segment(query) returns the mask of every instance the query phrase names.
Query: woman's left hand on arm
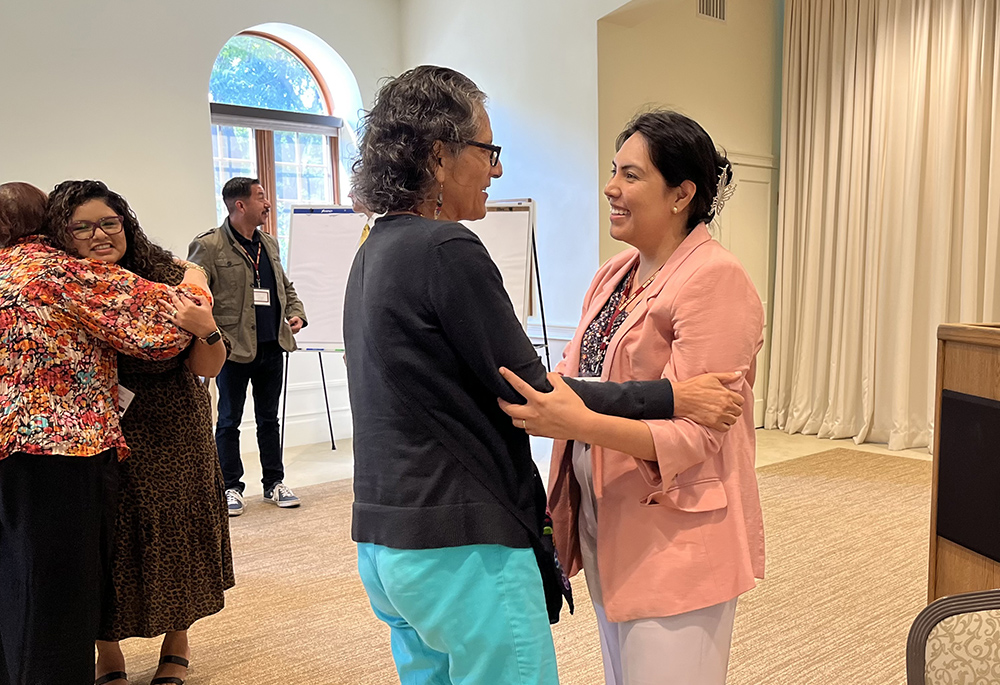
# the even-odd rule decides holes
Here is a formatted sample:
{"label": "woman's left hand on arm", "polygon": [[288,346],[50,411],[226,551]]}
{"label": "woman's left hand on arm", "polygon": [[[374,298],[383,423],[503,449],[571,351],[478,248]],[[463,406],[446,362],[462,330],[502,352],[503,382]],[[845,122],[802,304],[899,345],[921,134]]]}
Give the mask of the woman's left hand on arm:
{"label": "woman's left hand on arm", "polygon": [[514,404],[498,398],[501,409],[511,417],[513,425],[524,430],[529,434],[568,440],[578,437],[593,414],[563,380],[560,374],[553,372],[548,373],[547,378],[554,389],[550,392],[539,392],[510,370],[502,367],[499,370],[504,379],[526,400],[526,404]]}
{"label": "woman's left hand on arm", "polygon": [[175,294],[170,295],[169,304],[173,311],[167,315],[170,322],[200,338],[206,338],[214,332],[217,328],[212,312],[212,304],[202,297],[191,297],[185,294]]}

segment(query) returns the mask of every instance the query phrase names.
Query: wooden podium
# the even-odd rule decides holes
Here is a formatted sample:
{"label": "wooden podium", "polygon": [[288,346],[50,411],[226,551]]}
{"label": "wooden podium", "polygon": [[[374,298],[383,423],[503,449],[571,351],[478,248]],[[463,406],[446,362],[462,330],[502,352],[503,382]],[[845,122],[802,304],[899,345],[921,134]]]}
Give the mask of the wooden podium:
{"label": "wooden podium", "polygon": [[929,602],[946,595],[1000,588],[1000,324],[945,324],[938,328],[937,378],[929,572]]}

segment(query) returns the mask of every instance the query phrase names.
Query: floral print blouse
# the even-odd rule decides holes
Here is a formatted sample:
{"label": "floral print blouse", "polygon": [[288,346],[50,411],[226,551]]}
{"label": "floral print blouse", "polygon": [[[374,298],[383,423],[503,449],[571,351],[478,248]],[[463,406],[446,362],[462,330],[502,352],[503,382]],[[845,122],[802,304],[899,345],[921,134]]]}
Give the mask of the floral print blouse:
{"label": "floral print blouse", "polygon": [[[631,276],[631,270],[616,287],[605,305],[596,317],[588,326],[582,338],[579,376],[584,377],[601,377],[608,343],[615,334],[627,317],[619,313],[617,308],[624,296],[627,284]],[[614,323],[610,322],[614,316]]]}
{"label": "floral print blouse", "polygon": [[205,295],[199,288],[186,285],[174,288],[142,279],[120,267],[93,260],[75,258],[46,244],[41,237],[28,237],[0,251],[0,459],[17,452],[79,456],[92,456],[115,447],[121,460],[129,453],[119,426],[116,351],[151,361],[177,356],[192,340],[191,335],[171,324],[163,314],[171,308],[166,298],[176,290]]}

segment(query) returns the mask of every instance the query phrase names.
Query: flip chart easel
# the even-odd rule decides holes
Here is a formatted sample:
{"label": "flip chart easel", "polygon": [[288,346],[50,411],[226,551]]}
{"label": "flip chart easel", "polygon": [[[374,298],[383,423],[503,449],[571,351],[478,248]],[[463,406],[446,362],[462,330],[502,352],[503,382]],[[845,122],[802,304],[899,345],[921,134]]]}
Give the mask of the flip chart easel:
{"label": "flip chart easel", "polygon": [[[301,351],[317,352],[332,447],[336,450],[322,358],[324,352],[344,352],[343,305],[348,277],[367,217],[346,206],[293,206],[289,231],[288,274],[309,314],[309,325],[296,336]],[[535,235],[535,204],[529,199],[489,202],[486,216],[481,221],[461,222],[478,235],[499,269],[519,321],[526,331],[531,304],[532,273],[534,274],[543,341],[535,347],[544,351],[546,367],[551,371],[551,364]],[[287,357],[283,398],[287,398]],[[283,399],[282,424],[282,447],[285,415]]]}

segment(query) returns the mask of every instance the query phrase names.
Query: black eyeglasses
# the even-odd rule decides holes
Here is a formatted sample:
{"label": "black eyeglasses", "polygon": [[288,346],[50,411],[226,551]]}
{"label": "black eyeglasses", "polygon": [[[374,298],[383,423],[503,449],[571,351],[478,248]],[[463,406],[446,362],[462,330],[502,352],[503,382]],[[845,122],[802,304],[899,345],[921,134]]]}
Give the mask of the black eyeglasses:
{"label": "black eyeglasses", "polygon": [[499,162],[501,147],[496,145],[488,144],[473,140],[468,140],[466,144],[490,151],[490,164],[495,167]]}
{"label": "black eyeglasses", "polygon": [[123,230],[123,217],[119,215],[105,217],[96,222],[81,221],[73,222],[67,226],[75,239],[82,240],[88,240],[94,236],[97,228],[101,229],[105,235],[111,235],[119,233]]}

